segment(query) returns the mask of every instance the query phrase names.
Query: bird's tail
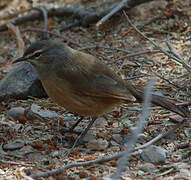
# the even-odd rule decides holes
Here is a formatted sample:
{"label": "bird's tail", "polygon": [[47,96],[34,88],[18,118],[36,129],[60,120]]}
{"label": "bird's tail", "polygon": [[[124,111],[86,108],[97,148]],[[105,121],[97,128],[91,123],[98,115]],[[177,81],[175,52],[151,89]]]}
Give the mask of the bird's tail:
{"label": "bird's tail", "polygon": [[[185,108],[172,103],[164,97],[158,95],[152,94],[152,101],[151,99],[152,104],[160,106],[166,109],[176,113],[184,117],[191,117],[191,113]],[[126,82],[125,85],[126,87],[132,94],[137,100],[142,102],[143,100],[144,95],[144,91],[142,90],[140,90],[136,88],[132,85],[130,83]]]}

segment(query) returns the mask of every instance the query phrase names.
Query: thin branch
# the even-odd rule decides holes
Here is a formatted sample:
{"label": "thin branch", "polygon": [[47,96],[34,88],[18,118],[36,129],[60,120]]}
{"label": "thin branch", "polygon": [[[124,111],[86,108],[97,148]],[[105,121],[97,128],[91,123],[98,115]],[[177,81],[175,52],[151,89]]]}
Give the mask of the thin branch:
{"label": "thin branch", "polygon": [[[63,171],[72,168],[72,167],[89,166],[101,163],[107,162],[112,160],[117,159],[123,156],[126,152],[124,151],[122,152],[116,153],[112,155],[104,157],[101,157],[97,159],[89,161],[81,162],[71,163],[59,168],[52,170],[48,171],[38,174],[31,174],[30,176],[35,179],[39,178],[40,177],[46,177],[52,175],[60,174]],[[160,134],[156,137],[150,141],[142,145],[135,148],[134,151],[137,151],[131,154],[134,155],[140,154],[140,152],[136,152],[139,150],[145,148],[150,145],[156,142],[160,139],[166,136],[174,131],[178,128],[182,127],[182,126],[186,120],[184,120],[176,125],[168,131],[161,134]]]}
{"label": "thin branch", "polygon": [[173,83],[169,80],[158,74],[154,72],[154,75],[158,77],[172,85],[176,88],[180,90],[183,89],[183,88],[178,85]]}
{"label": "thin branch", "polygon": [[100,26],[104,23],[116,13],[121,10],[121,9],[127,5],[127,1],[129,0],[122,0],[115,8],[110,11],[112,12],[110,12],[100,20],[96,23],[96,27],[98,28]]}
{"label": "thin branch", "polygon": [[[52,16],[61,17],[66,16],[73,17],[79,21],[79,25],[80,25],[83,27],[88,27],[88,25],[95,23],[96,23],[103,17],[113,10],[116,7],[114,6],[112,7],[108,7],[110,8],[97,12],[91,12],[78,8],[68,8],[64,7],[58,8],[51,8],[47,10],[48,17],[54,17]],[[32,12],[20,17],[15,18],[11,20],[10,20],[12,24],[17,25],[19,25],[29,21],[40,20],[43,18],[42,13],[40,12]],[[128,8],[132,8],[143,3],[145,3],[154,0],[128,0],[127,3]],[[6,23],[0,25],[0,31],[4,31],[8,29],[7,28]],[[25,12],[27,11],[24,11],[21,12],[21,11],[17,13],[19,14]],[[26,10],[29,11],[34,8],[28,8],[30,9]]]}
{"label": "thin branch", "polygon": [[187,70],[187,71],[191,72],[191,66],[186,63],[184,59],[180,56],[172,45],[170,41],[169,35],[167,38],[167,42],[166,43],[172,54],[180,60],[183,65]]}
{"label": "thin branch", "polygon": [[99,158],[94,160],[83,162],[72,163],[68,164],[65,166],[52,170],[37,174],[31,174],[30,176],[35,179],[39,178],[40,177],[46,177],[52,175],[59,174],[63,171],[70,168],[75,167],[85,166],[89,166],[99,163],[101,163],[116,159],[120,157],[125,153],[123,152],[119,152],[121,153],[117,153],[113,155]]}
{"label": "thin branch", "polygon": [[0,163],[2,164],[6,164],[15,165],[22,166],[33,167],[36,165],[32,164],[28,164],[17,162],[12,161],[8,161],[0,159]]}
{"label": "thin branch", "polygon": [[44,22],[44,26],[43,30],[45,31],[42,35],[42,39],[48,39],[48,33],[44,33],[48,30],[48,14],[46,9],[41,6],[38,6],[31,9],[35,9],[41,12],[43,16]]}
{"label": "thin branch", "polygon": [[145,89],[144,104],[142,114],[140,117],[138,122],[137,123],[136,127],[130,140],[129,140],[127,145],[128,147],[118,161],[118,166],[113,178],[115,180],[121,179],[120,178],[120,176],[122,172],[123,172],[125,168],[128,164],[129,158],[134,149],[134,145],[135,145],[138,138],[138,136],[142,131],[147,120],[150,114],[150,110],[149,108],[151,103],[152,93],[153,84],[153,80],[151,80],[148,84]]}
{"label": "thin branch", "polygon": [[118,12],[123,9],[127,8],[131,9],[130,8],[134,7],[139,4],[145,3],[153,0],[135,0],[137,1],[133,0],[121,0],[121,2],[115,7],[109,11],[110,12],[106,14],[102,19],[97,22],[96,26],[97,28],[104,23],[110,18]]}
{"label": "thin branch", "polygon": [[61,32],[65,31],[73,27],[76,27],[80,25],[80,21],[76,20],[75,22],[70,24],[64,25],[62,25],[59,29],[60,33]]}
{"label": "thin branch", "polygon": [[186,65],[185,61],[182,61],[182,59],[177,58],[172,52],[170,53],[163,48],[158,45],[153,41],[145,35],[138,29],[137,28],[131,21],[125,12],[124,10],[123,12],[128,22],[135,30],[135,31],[145,38],[147,40],[153,44],[153,45],[163,53],[169,57],[173,59],[177,62],[182,64],[184,68],[185,67],[189,72],[191,72],[191,68],[187,63]]}
{"label": "thin branch", "polygon": [[150,53],[158,53],[161,51],[159,50],[145,50],[143,51],[136,52],[129,54],[125,55],[120,57],[120,59],[124,59],[130,57],[137,56]]}
{"label": "thin branch", "polygon": [[89,46],[80,48],[78,49],[79,51],[88,49],[92,49],[95,48],[93,49],[101,48],[106,49],[115,50],[127,53],[131,53],[132,52],[125,49],[111,47],[96,45],[92,45],[94,46]]}
{"label": "thin branch", "polygon": [[174,127],[167,131],[161,133],[150,141],[142,145],[135,148],[134,150],[137,151],[137,150],[145,148],[155,143],[164,137],[168,136],[170,134],[176,130],[177,129],[182,127],[184,123],[185,121],[186,123],[186,119],[184,119],[184,120],[175,125]]}

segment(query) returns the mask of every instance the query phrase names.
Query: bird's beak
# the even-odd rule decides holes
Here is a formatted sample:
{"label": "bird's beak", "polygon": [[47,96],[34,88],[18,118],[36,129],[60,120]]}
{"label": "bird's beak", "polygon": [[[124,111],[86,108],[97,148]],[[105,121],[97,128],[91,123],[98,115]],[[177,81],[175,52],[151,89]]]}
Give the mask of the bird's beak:
{"label": "bird's beak", "polygon": [[27,58],[23,57],[20,57],[16,59],[12,62],[13,64],[16,63],[24,61],[27,61]]}

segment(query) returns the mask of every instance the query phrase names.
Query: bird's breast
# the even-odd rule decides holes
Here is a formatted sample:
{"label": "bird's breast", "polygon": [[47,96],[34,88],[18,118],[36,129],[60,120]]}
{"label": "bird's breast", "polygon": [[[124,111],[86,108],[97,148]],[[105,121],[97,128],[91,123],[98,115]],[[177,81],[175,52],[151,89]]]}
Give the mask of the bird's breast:
{"label": "bird's breast", "polygon": [[[117,105],[121,104],[122,102],[118,99],[117,99],[89,96],[82,92],[80,95],[71,89],[66,80],[65,82],[63,78],[62,81],[58,80],[57,78],[53,76],[49,77],[47,75],[47,78],[45,78],[41,79],[43,86],[45,89],[49,97],[55,102],[59,105],[63,106],[66,110],[76,113],[82,116],[98,116],[102,115],[106,112],[110,111]],[[86,91],[85,88],[84,91]]]}

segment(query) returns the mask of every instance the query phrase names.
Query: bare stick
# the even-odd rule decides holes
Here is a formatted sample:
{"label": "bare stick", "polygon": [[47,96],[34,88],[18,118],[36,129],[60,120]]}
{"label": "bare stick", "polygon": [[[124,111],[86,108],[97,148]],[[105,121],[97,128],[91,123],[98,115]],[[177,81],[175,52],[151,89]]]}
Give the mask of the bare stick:
{"label": "bare stick", "polygon": [[[110,12],[113,8],[114,7],[111,7],[105,10],[103,10],[99,12],[92,12],[86,11],[82,9],[78,8],[71,8],[62,7],[58,8],[51,8],[47,10],[48,16],[50,17],[57,16],[55,17],[60,17],[67,16],[74,17],[79,21],[79,25],[83,26],[84,27],[88,27],[89,24],[96,23],[104,16]],[[28,14],[21,17],[13,18],[15,19],[10,20],[12,24],[17,25],[19,25],[29,21],[40,20],[42,19],[42,13],[40,12],[31,12],[33,13],[28,13]],[[148,2],[154,0],[128,0],[128,7],[131,8],[132,8],[142,3]],[[7,30],[7,27],[5,22],[4,24],[0,24],[0,31],[4,31]],[[33,8],[28,9],[29,10]]]}
{"label": "bare stick", "polygon": [[125,12],[124,10],[123,12],[126,18],[129,23],[135,30],[137,32],[146,39],[150,42],[158,49],[163,53],[169,57],[173,59],[177,62],[182,64],[184,68],[185,67],[190,73],[191,71],[191,67],[180,59],[178,58],[174,55],[172,54],[174,53],[170,53],[163,48],[159,46],[153,41],[145,35],[139,30],[137,28],[130,20],[126,13]]}
{"label": "bare stick", "polygon": [[158,53],[161,51],[159,50],[146,50],[142,51],[136,52],[129,54],[128,54],[124,56],[120,57],[120,59],[124,59],[130,57],[137,56],[150,53]]}
{"label": "bare stick", "polygon": [[183,65],[187,70],[187,71],[191,72],[191,66],[186,63],[184,59],[180,56],[172,45],[170,41],[169,35],[167,38],[167,42],[166,43],[168,47],[169,48],[171,53],[180,60]]}
{"label": "bare stick", "polygon": [[118,161],[118,166],[115,174],[114,175],[113,179],[117,180],[120,179],[120,176],[122,172],[123,172],[125,168],[128,164],[128,161],[131,154],[133,152],[134,146],[138,138],[138,136],[142,131],[147,120],[150,114],[150,109],[149,109],[151,102],[152,94],[153,80],[151,80],[146,87],[145,91],[144,104],[142,114],[138,121],[135,129],[132,136],[127,145],[128,145],[128,147]]}
{"label": "bare stick", "polygon": [[83,48],[78,49],[79,51],[89,49],[96,48],[94,49],[98,48],[102,48],[106,49],[115,50],[127,53],[131,53],[131,51],[124,49],[111,47],[96,45],[92,45],[94,46],[81,47]]}
{"label": "bare stick", "polygon": [[65,166],[52,170],[37,174],[31,174],[30,176],[35,179],[39,178],[40,177],[46,177],[52,175],[59,174],[63,171],[70,168],[74,167],[87,166],[93,165],[99,163],[101,163],[116,159],[120,157],[125,153],[123,152],[119,152],[121,153],[117,153],[113,155],[99,158],[94,160],[84,162],[70,163]]}
{"label": "bare stick", "polygon": [[133,7],[137,4],[145,3],[153,0],[135,0],[137,1],[129,0],[121,0],[121,2],[107,14],[100,20],[96,23],[96,26],[97,28],[104,23],[115,14],[126,7],[128,8]]}
{"label": "bare stick", "polygon": [[184,118],[184,120],[175,125],[175,126],[166,132],[166,131],[161,133],[150,141],[142,145],[137,147],[134,149],[135,151],[141,149],[145,148],[155,143],[164,137],[168,136],[170,134],[176,130],[178,128],[182,127],[185,121],[186,121]]}
{"label": "bare stick", "polygon": [[116,13],[121,10],[121,9],[127,5],[127,1],[129,0],[123,0],[113,9],[111,9],[113,10],[109,13],[96,23],[96,26],[97,28],[101,25]]}
{"label": "bare stick", "polygon": [[[124,151],[122,152],[116,153],[112,155],[104,157],[100,157],[100,158],[94,160],[82,162],[70,163],[62,167],[52,170],[48,171],[38,174],[31,174],[30,176],[35,179],[39,178],[40,177],[46,177],[52,175],[59,174],[63,171],[69,169],[73,167],[88,166],[95,165],[95,164],[107,162],[112,160],[117,159],[123,156],[126,152]],[[137,151],[131,154],[134,155],[136,155],[140,153],[141,152],[136,152],[139,150],[145,148],[150,145],[155,143],[156,142],[160,139],[166,136],[174,131],[178,128],[182,126],[184,122],[186,122],[185,120],[179,123],[171,129],[168,131],[158,135],[158,136],[153,139],[145,144],[137,147],[132,151]]]}
{"label": "bare stick", "polygon": [[26,164],[13,161],[0,160],[0,163],[4,164],[17,165],[22,166],[33,167],[36,165],[32,164]]}
{"label": "bare stick", "polygon": [[48,15],[47,10],[44,10],[46,9],[41,6],[38,6],[31,9],[35,9],[39,11],[43,14],[44,24],[44,29],[42,30],[46,31],[42,34],[42,39],[48,39],[48,33],[44,33],[48,30]]}

